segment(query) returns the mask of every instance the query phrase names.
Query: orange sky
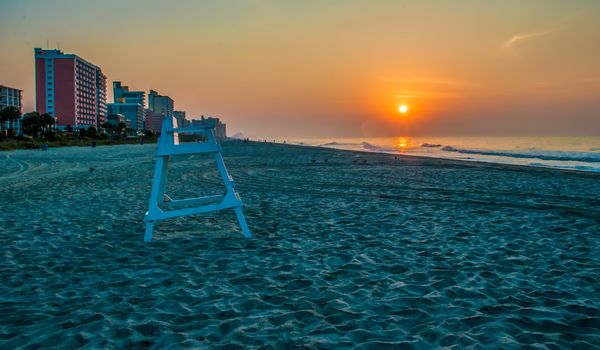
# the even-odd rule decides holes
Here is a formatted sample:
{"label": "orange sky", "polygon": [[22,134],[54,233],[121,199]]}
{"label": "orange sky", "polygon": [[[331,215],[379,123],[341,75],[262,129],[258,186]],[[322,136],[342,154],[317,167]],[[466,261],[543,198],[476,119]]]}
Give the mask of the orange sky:
{"label": "orange sky", "polygon": [[[600,27],[597,23],[600,2],[594,1],[486,1],[308,1],[294,2],[254,0],[209,2],[178,1],[171,4],[161,1],[0,1],[0,48],[0,83],[24,89],[26,110],[34,109],[33,82],[33,47],[45,47],[48,39],[53,47],[59,39],[62,51],[77,54],[101,67],[110,80],[120,80],[133,89],[154,89],[175,99],[175,108],[187,111],[188,119],[202,114],[219,116],[227,122],[229,134],[239,131],[254,137],[394,136],[399,135],[600,135]],[[410,107],[409,113],[401,116],[396,110],[402,102]]]}

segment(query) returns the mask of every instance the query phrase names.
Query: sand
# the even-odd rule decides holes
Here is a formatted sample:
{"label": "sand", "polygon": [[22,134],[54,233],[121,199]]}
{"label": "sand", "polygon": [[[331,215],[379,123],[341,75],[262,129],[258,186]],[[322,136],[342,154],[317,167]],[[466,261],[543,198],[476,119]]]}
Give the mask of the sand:
{"label": "sand", "polygon": [[[230,141],[223,144],[225,160],[244,202],[247,221],[255,237],[243,239],[233,212],[174,219],[156,227],[153,243],[143,243],[144,223],[154,164],[154,145],[138,145],[1,152],[0,162],[0,348],[33,347],[172,347],[375,348],[428,348],[452,345],[515,348],[531,343],[542,348],[589,348],[600,345],[600,175],[547,169],[363,153],[327,149]],[[177,198],[200,193],[219,193],[217,172],[210,158],[197,156],[173,160],[168,191]]]}

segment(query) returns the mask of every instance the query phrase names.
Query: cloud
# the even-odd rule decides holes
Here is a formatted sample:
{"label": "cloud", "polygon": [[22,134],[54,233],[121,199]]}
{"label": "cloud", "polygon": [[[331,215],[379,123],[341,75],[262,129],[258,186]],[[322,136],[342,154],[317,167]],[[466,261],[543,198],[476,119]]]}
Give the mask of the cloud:
{"label": "cloud", "polygon": [[533,40],[533,39],[548,35],[557,31],[557,28],[552,30],[543,31],[524,33],[520,33],[513,36],[504,42],[505,43],[501,46],[506,49],[510,49],[522,44],[522,43]]}

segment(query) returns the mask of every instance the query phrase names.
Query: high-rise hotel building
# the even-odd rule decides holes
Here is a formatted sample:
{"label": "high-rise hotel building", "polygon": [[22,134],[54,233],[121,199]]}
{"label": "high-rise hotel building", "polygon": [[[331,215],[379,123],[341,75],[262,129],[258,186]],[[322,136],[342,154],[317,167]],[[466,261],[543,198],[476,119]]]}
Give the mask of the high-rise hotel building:
{"label": "high-rise hotel building", "polygon": [[[14,107],[18,109],[21,115],[23,111],[22,94],[22,90],[1,85],[0,86],[0,111],[8,107]],[[3,127],[7,129],[13,129],[17,134],[21,134],[21,119],[17,120],[11,121],[6,121]]]}
{"label": "high-rise hotel building", "polygon": [[131,128],[138,130],[143,130],[144,125],[143,125],[145,113],[144,111],[145,103],[145,91],[130,91],[127,86],[122,85],[120,81],[115,81],[113,84],[113,91],[114,103],[111,104],[107,104],[108,114],[122,114],[131,124]]}
{"label": "high-rise hotel building", "polygon": [[150,89],[148,96],[148,108],[154,112],[159,113],[166,117],[170,118],[174,117],[174,101],[168,96],[159,95],[156,91]]}
{"label": "high-rise hotel building", "polygon": [[22,90],[1,85],[0,86],[0,110],[9,107],[14,107],[18,109],[21,114],[22,112]]}
{"label": "high-rise hotel building", "polygon": [[72,54],[65,54],[59,50],[44,50],[35,47],[35,81],[36,109],[40,114],[47,113],[55,117],[59,126],[65,126],[70,125],[76,128],[98,127],[104,123],[107,110],[106,103],[106,77],[102,72],[100,68],[76,55]]}

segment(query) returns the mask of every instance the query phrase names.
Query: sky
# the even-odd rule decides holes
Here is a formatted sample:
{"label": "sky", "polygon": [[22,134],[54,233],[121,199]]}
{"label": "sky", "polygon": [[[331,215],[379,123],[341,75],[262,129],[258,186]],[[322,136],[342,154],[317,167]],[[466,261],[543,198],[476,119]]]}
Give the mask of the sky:
{"label": "sky", "polygon": [[[23,89],[25,111],[35,109],[33,48],[58,47],[66,53],[74,53],[99,66],[109,79],[108,94],[112,101],[112,81],[119,80],[134,90],[156,90],[175,99],[175,109],[186,111],[188,120],[202,115],[219,117],[228,124],[228,133],[242,132],[245,136],[270,138],[331,137],[500,135],[600,135],[600,1],[400,1],[311,0],[291,1],[247,0],[243,1],[63,0],[0,0],[0,84]],[[399,114],[401,104],[409,110]]]}

